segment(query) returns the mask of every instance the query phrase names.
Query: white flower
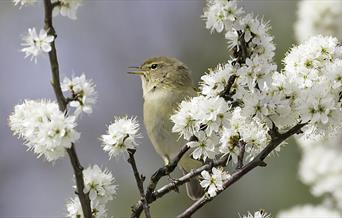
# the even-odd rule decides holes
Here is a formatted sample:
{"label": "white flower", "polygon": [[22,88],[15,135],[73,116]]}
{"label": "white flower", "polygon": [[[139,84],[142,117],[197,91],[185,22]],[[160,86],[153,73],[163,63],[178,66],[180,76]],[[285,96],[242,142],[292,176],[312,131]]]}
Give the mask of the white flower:
{"label": "white flower", "polygon": [[218,141],[216,137],[209,137],[202,131],[196,135],[198,140],[196,141],[191,141],[186,144],[191,148],[195,148],[195,149],[192,153],[193,158],[196,159],[200,159],[202,156],[202,158],[204,161],[208,158],[213,159],[215,158],[215,148],[218,143]]}
{"label": "white flower", "polygon": [[106,204],[108,201],[113,199],[113,195],[116,194],[117,190],[117,185],[115,185],[115,180],[110,172],[107,170],[102,171],[97,165],[92,166],[94,167],[89,167],[83,171],[85,187],[84,186],[84,191],[85,193],[89,193],[89,197],[91,201],[95,202],[95,204]]}
{"label": "white flower", "polygon": [[29,28],[28,31],[28,35],[24,36],[23,39],[24,42],[20,45],[25,46],[21,51],[25,53],[25,58],[31,55],[31,60],[35,59],[35,62],[37,62],[37,56],[41,54],[43,52],[47,53],[51,51],[51,47],[50,43],[54,40],[54,36],[48,35],[46,31],[43,29],[41,29],[38,35],[35,28]]}
{"label": "white flower", "polygon": [[253,214],[249,212],[248,213],[247,215],[242,216],[242,218],[271,218],[271,216],[268,212],[267,214],[264,210],[260,210],[258,211],[257,211]]}
{"label": "white flower", "polygon": [[202,171],[201,174],[203,178],[203,179],[200,183],[201,186],[205,189],[206,189],[210,197],[212,197],[216,196],[217,192],[221,190],[223,190],[223,182],[231,177],[230,176],[230,175],[220,169],[218,169],[214,167],[213,169],[212,167],[212,174],[210,175],[211,174],[207,171]]}
{"label": "white flower", "polygon": [[13,133],[24,139],[28,148],[33,150],[39,156],[44,155],[48,161],[52,161],[56,160],[60,157],[63,157],[65,153],[65,148],[70,148],[72,144],[79,138],[79,133],[73,129],[76,127],[75,116],[70,116],[66,117],[63,112],[60,111],[56,103],[42,100],[38,101],[27,100],[23,104],[15,106],[14,112],[12,114],[9,118],[9,124]]}
{"label": "white flower", "polygon": [[209,97],[215,97],[219,95],[225,88],[227,84],[230,77],[231,76],[235,74],[236,72],[235,68],[233,67],[231,63],[227,63],[226,65],[222,66],[223,65],[218,65],[216,69],[201,77],[202,83],[202,94]]}
{"label": "white flower", "polygon": [[206,21],[206,28],[211,30],[209,31],[213,32],[215,30],[218,32],[222,32],[224,29],[229,30],[239,15],[243,12],[242,9],[238,8],[237,5],[237,1],[235,0],[227,1],[229,0],[208,0],[207,3],[207,7],[204,12],[203,17]]}
{"label": "white flower", "polygon": [[115,117],[114,122],[108,127],[107,134],[101,136],[103,150],[107,152],[111,158],[123,153],[128,149],[134,149],[137,144],[135,141],[137,137],[141,137],[138,133],[139,129],[139,125],[135,118],[121,117],[123,118]]}
{"label": "white flower", "polygon": [[277,218],[299,218],[297,217],[306,218],[340,218],[342,215],[341,213],[333,209],[327,207],[323,205],[316,205],[318,206],[310,205],[305,205],[301,206],[297,206],[285,211],[281,211],[277,216]]}
{"label": "white flower", "polygon": [[[261,122],[261,120],[256,117],[252,118],[248,118],[244,117],[241,113],[241,108],[236,108],[234,111],[230,121],[230,131],[234,133],[234,134],[238,133],[241,141],[247,144],[245,146],[246,157],[252,158],[264,149],[268,144],[270,140],[270,137],[268,133],[269,129],[265,123]],[[230,134],[229,133],[226,129],[226,134]],[[235,154],[238,151],[234,151]],[[223,143],[223,138],[222,141]]]}
{"label": "white flower", "polygon": [[232,130],[228,128],[224,128],[223,133],[220,140],[221,144],[220,149],[219,147],[220,152],[224,154],[228,154],[231,156],[234,163],[237,163],[237,158],[239,154],[239,143],[240,137],[238,133],[237,132],[233,132]]}
{"label": "white flower", "polygon": [[[66,216],[72,218],[84,218],[84,217],[82,209],[81,204],[78,197],[75,197],[68,202],[66,206],[67,212],[68,212]],[[100,204],[95,205],[94,202],[91,202],[92,216],[94,218],[104,218],[106,217],[106,213],[105,206]]]}
{"label": "white flower", "polygon": [[87,80],[85,75],[83,73],[81,76],[70,79],[66,77],[63,81],[61,85],[62,91],[67,92],[65,91],[70,91],[72,94],[70,105],[71,107],[75,107],[75,115],[78,116],[82,111],[89,114],[92,113],[93,109],[92,108],[96,101],[97,93],[96,95],[95,85],[91,80]]}
{"label": "white flower", "polygon": [[199,130],[203,129],[209,137],[214,133],[220,131],[226,124],[230,115],[229,111],[230,107],[228,103],[224,99],[220,97],[210,98],[203,96],[199,96],[193,98],[188,101],[183,101],[180,106],[178,110],[175,114],[171,116],[171,119],[175,124],[172,130],[173,132],[177,132],[184,136],[185,139],[189,139],[192,135],[196,135]]}
{"label": "white flower", "polygon": [[57,6],[54,8],[53,13],[55,16],[59,14],[59,12],[62,16],[66,16],[73,20],[77,19],[76,12],[77,14],[77,10],[81,5],[82,0],[52,0],[52,2],[57,3]]}
{"label": "white flower", "polygon": [[36,0],[12,0],[15,5],[15,6],[20,5],[20,8],[24,6],[25,5],[32,5],[36,3],[38,1]]}
{"label": "white flower", "polygon": [[342,2],[338,0],[303,0],[299,2],[297,14],[298,18],[295,24],[295,33],[297,41],[302,42],[312,36],[320,34],[328,36],[331,35],[340,39],[342,38]]}

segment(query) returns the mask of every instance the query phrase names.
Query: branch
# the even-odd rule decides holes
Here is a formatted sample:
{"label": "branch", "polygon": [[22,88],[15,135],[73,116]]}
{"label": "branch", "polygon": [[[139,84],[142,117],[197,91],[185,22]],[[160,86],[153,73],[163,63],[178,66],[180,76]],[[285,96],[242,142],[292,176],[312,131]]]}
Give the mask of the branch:
{"label": "branch", "polygon": [[165,176],[170,174],[176,168],[178,163],[184,154],[189,150],[189,147],[186,143],[181,149],[180,151],[172,161],[168,164],[160,168],[152,175],[149,186],[148,187],[146,192],[146,196],[149,200],[152,196],[152,194],[156,187],[160,179]]}
{"label": "branch", "polygon": [[[178,164],[178,163],[183,156],[189,149],[189,148],[186,143],[185,145],[183,145],[179,152],[170,162],[170,163],[160,168],[156,171],[154,173],[151,177],[149,185],[147,188],[145,198],[146,196],[147,203],[151,203],[157,199],[153,193],[160,179],[165,176],[169,175],[174,171]],[[132,212],[131,217],[139,217],[143,209],[143,205],[141,201],[140,201],[133,205],[132,208]],[[195,141],[198,139],[194,136],[192,137],[191,137],[189,141]]]}
{"label": "branch", "polygon": [[[270,143],[251,161],[242,168],[235,171],[232,175],[223,185],[223,189],[217,191],[217,196],[241,178],[246,174],[255,168],[259,166],[266,166],[264,159],[281,143],[292,135],[301,132],[301,128],[308,123],[300,123],[295,126],[283,134],[279,133],[277,134],[278,136],[273,137]],[[189,217],[206,204],[214,199],[215,197],[211,198],[205,195],[194,203],[182,213],[176,217],[181,218],[187,218]]]}
{"label": "branch", "polygon": [[[249,55],[248,56],[247,44],[244,38],[244,34],[242,31],[238,31],[239,44],[234,50],[234,56],[239,64],[241,65],[245,63]],[[226,101],[230,101],[232,100],[232,96],[231,89],[234,84],[234,83],[238,76],[236,75],[231,75],[228,80],[227,84],[223,91],[218,95],[221,97],[223,97]]]}
{"label": "branch", "polygon": [[[74,172],[76,183],[77,188],[77,192],[82,208],[83,213],[85,218],[91,218],[92,216],[89,195],[84,193],[84,185],[83,172],[83,168],[80,163],[73,143],[70,149],[66,149],[70,159]],[[57,101],[60,110],[66,113],[67,103],[65,98],[61,89],[59,73],[59,67],[56,48],[55,45],[55,39],[51,44],[51,50],[49,53],[49,57],[52,75],[51,86],[52,84]],[[56,37],[56,32],[53,26],[52,19],[52,11],[55,6],[51,2],[51,0],[44,0],[44,4],[45,16],[44,21],[45,25],[45,29],[48,33],[48,35],[52,35]]]}
{"label": "branch", "polygon": [[134,155],[136,151],[135,149],[127,149],[129,156],[128,161],[131,165],[135,178],[140,194],[141,198],[141,200],[144,210],[146,218],[151,218],[149,207],[149,206],[146,199],[144,191],[143,182],[145,179],[146,178],[142,175],[140,175],[138,170],[136,164],[135,160]]}
{"label": "branch", "polygon": [[[151,197],[148,202],[149,204],[164,196],[166,194],[174,190],[178,190],[179,187],[184,184],[190,181],[190,179],[199,175],[200,175],[203,170],[209,170],[213,168],[214,167],[227,165],[228,157],[229,156],[225,156],[225,157],[208,163],[198,168],[191,171],[185,175],[168,184],[153,192]],[[143,208],[143,202],[139,201],[134,208],[135,208],[136,211],[141,211]]]}
{"label": "branch", "polygon": [[177,190],[179,186],[180,186],[190,181],[190,179],[197,176],[201,174],[202,171],[206,170],[206,171],[210,170],[214,167],[222,166],[226,166],[227,164],[228,158],[229,156],[228,155],[218,160],[212,161],[196,169],[190,171],[190,172],[176,180],[175,181],[168,184],[155,191],[153,194],[154,198],[156,199],[160,198],[169,192],[173,190]]}

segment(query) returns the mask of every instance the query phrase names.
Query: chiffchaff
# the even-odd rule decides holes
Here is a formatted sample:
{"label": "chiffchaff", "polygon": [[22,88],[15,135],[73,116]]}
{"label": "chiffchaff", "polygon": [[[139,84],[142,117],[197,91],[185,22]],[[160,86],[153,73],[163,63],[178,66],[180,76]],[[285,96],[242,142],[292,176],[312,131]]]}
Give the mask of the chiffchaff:
{"label": "chiffchaff", "polygon": [[[196,91],[193,87],[189,69],[180,61],[175,58],[167,57],[153,57],[148,59],[139,67],[131,67],[136,69],[136,71],[128,73],[141,75],[144,101],[144,123],[149,137],[156,151],[163,159],[166,165],[179,152],[181,147],[187,142],[180,138],[177,134],[172,132],[172,124],[170,117],[175,111],[180,102],[185,99],[196,95]],[[199,198],[205,193],[199,183],[198,178],[193,178],[186,186],[188,196],[194,200]],[[192,169],[198,167],[202,164],[200,162],[192,159],[189,154],[185,154],[179,163],[179,165],[184,174]]]}

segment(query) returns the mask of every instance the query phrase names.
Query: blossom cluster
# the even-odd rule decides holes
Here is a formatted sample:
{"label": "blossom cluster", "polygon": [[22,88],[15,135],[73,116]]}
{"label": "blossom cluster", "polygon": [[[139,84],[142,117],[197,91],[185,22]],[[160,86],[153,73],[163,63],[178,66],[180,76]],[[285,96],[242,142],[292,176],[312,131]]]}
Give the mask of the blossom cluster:
{"label": "blossom cluster", "polygon": [[[334,121],[339,122],[338,116],[333,114],[339,114],[340,102],[340,90],[341,84],[340,80],[341,62],[340,58],[341,49],[334,38],[319,36],[308,40],[301,48],[297,47],[287,62],[289,68],[288,72],[301,76],[293,79],[298,81],[297,83],[291,82],[296,87],[300,86],[299,94],[306,92],[305,94],[311,102],[310,110],[311,119],[323,123]],[[341,184],[342,163],[339,158],[342,153],[341,146],[341,136],[337,137],[332,134],[316,134],[309,137],[298,138],[299,144],[302,149],[302,158],[300,162],[299,177],[303,183],[310,186],[311,193],[315,196],[323,198],[323,203],[319,205],[310,205],[296,206],[278,214],[278,217],[341,217],[342,201],[342,182]],[[325,1],[313,1],[303,0],[299,2],[298,19],[295,25],[297,40],[302,41],[315,34],[330,35],[341,38],[342,34],[340,21],[341,21],[342,2],[329,0]],[[307,58],[297,59],[305,50]],[[314,96],[309,96],[311,91],[316,91]],[[330,105],[330,109],[326,110],[326,105]],[[323,96],[315,100],[315,96]],[[300,72],[303,74],[296,74]]]}
{"label": "blossom cluster", "polygon": [[[213,159],[217,154],[230,155],[236,163],[240,147],[245,146],[246,157],[252,158],[268,144],[270,137],[268,133],[270,121],[269,116],[276,114],[281,100],[277,99],[269,94],[271,84],[266,82],[270,81],[273,73],[276,69],[273,59],[275,47],[272,41],[273,37],[269,35],[269,26],[265,21],[244,13],[243,9],[238,7],[237,1],[209,0],[203,16],[206,21],[206,25],[209,30],[220,32],[224,31],[231,49],[236,57],[225,64],[219,65],[201,78],[201,95],[181,103],[177,112],[170,119],[175,123],[173,130],[188,140],[194,135],[198,140],[187,143],[193,150],[192,154],[195,159]],[[237,54],[239,54],[244,56],[244,60],[240,60]],[[230,82],[231,90],[225,90]],[[228,99],[224,93],[229,95]]]}
{"label": "blossom cluster", "polygon": [[287,116],[293,119],[299,119],[304,123],[308,122],[306,133],[312,133],[325,135],[328,132],[333,132],[340,127],[341,121],[341,108],[340,95],[342,86],[342,48],[339,44],[336,38],[330,37],[324,37],[319,35],[311,38],[300,45],[293,48],[284,59],[285,70],[278,76],[277,83],[281,84],[275,93],[285,99],[289,99],[291,114]]}
{"label": "blossom cluster", "polygon": [[[97,218],[106,217],[106,213],[105,206],[107,202],[113,199],[113,195],[115,195],[117,191],[117,185],[115,184],[115,180],[111,173],[107,170],[102,171],[99,166],[95,165],[89,167],[83,171],[85,187],[84,190],[85,193],[89,193],[89,197],[91,201],[92,216]],[[76,198],[71,199],[67,205],[67,212],[68,212],[67,216],[74,218],[80,218],[84,217],[83,214],[80,202],[78,197],[74,197]]]}
{"label": "blossom cluster", "polygon": [[338,0],[303,0],[298,3],[297,20],[295,26],[295,33],[297,41],[302,42],[308,39],[309,37],[321,34],[328,36],[330,35],[338,38],[342,40],[342,2]]}
{"label": "blossom cluster", "polygon": [[9,125],[14,134],[24,139],[26,144],[30,150],[33,150],[39,157],[43,155],[49,161],[53,161],[65,155],[65,148],[70,148],[74,142],[78,139],[80,134],[75,129],[76,125],[76,118],[73,116],[65,116],[63,112],[59,110],[57,103],[44,100],[37,101],[27,100],[21,104],[15,106],[14,111],[9,118]]}
{"label": "blossom cluster", "polygon": [[284,59],[284,68],[281,72],[277,72],[277,67],[273,60],[275,47],[273,43],[273,38],[269,33],[270,28],[267,22],[249,14],[245,15],[243,10],[237,6],[237,1],[215,0],[208,0],[204,15],[208,30],[220,32],[224,31],[234,58],[225,63],[218,66],[202,77],[200,95],[191,99],[183,101],[176,112],[171,118],[174,123],[173,132],[177,132],[188,141],[194,135],[197,139],[188,143],[192,150],[192,158],[205,160],[208,158],[213,159],[218,155],[229,155],[236,164],[242,148],[245,153],[244,158],[252,159],[266,147],[270,141],[269,129],[275,126],[282,132],[301,123],[305,125],[304,132],[306,136],[317,134],[322,135],[333,132],[341,126],[341,101],[342,73],[341,47],[336,38],[319,36],[310,38],[302,44],[291,49]]}
{"label": "blossom cluster", "polygon": [[127,149],[135,149],[136,145],[136,138],[139,138],[140,136],[138,132],[139,130],[139,125],[135,118],[121,117],[115,117],[113,124],[109,125],[107,130],[107,134],[101,136],[102,146],[104,151],[109,153],[110,158],[115,157],[126,152]]}
{"label": "blossom cluster", "polygon": [[77,116],[82,112],[88,113],[88,114],[92,113],[93,109],[92,108],[96,101],[96,97],[97,97],[95,89],[95,85],[91,80],[87,80],[85,75],[83,73],[82,75],[77,77],[73,77],[72,79],[65,77],[61,85],[62,91],[66,92],[70,92],[72,95],[70,98],[70,106],[75,108],[75,115]]}

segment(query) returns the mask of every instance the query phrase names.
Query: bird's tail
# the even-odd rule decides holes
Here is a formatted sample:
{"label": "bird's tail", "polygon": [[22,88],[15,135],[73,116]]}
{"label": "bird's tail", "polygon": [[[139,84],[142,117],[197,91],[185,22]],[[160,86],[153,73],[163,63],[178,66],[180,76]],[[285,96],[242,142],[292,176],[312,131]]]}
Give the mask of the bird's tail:
{"label": "bird's tail", "polygon": [[[198,177],[194,177],[187,183],[186,184],[186,188],[188,197],[193,200],[196,200],[202,197],[204,194],[205,193],[203,188],[201,187],[200,182]],[[191,169],[193,169],[197,168],[201,166],[201,163],[198,161],[194,160],[189,157],[183,157],[180,162],[181,168],[182,170],[184,175],[191,171]]]}
{"label": "bird's tail", "polygon": [[196,177],[191,179],[190,180],[187,184],[186,182],[186,189],[188,197],[193,200],[196,200],[200,198],[204,195],[204,191],[200,184],[199,178]]}

